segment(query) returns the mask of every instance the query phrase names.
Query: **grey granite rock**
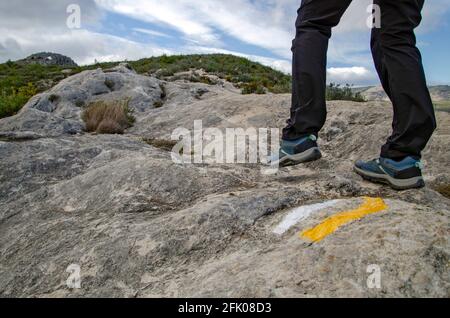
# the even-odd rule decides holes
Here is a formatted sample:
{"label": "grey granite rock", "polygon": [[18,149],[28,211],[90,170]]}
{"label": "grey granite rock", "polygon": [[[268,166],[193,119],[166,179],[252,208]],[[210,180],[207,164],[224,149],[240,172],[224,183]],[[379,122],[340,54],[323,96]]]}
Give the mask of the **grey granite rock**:
{"label": "grey granite rock", "polygon": [[[363,181],[351,171],[354,159],[375,157],[390,130],[391,108],[386,102],[359,103],[329,102],[329,120],[319,141],[325,157],[317,162],[284,169],[273,175],[262,175],[260,165],[207,164],[179,165],[172,162],[170,152],[145,143],[146,138],[169,140],[174,129],[181,127],[192,129],[194,120],[203,120],[204,127],[282,127],[289,108],[289,95],[243,95],[229,86],[181,82],[162,82],[154,78],[137,75],[124,64],[115,69],[87,71],[67,79],[51,90],[32,99],[20,114],[0,121],[0,295],[28,297],[155,297],[319,297],[323,296],[376,297],[450,297],[449,264],[450,245],[449,234],[450,201],[431,187],[413,191],[398,192]],[[79,103],[129,97],[137,119],[135,125],[122,136],[83,134]],[[357,208],[366,196],[383,198],[388,206],[387,210],[347,224],[320,242],[313,244],[299,236],[300,232],[339,212]],[[430,185],[446,183],[450,179],[449,134],[450,114],[438,112],[440,126],[425,153],[426,179]],[[310,204],[327,202],[332,199],[341,200],[335,206],[322,210],[295,224],[283,235],[274,234],[273,229],[295,208]],[[66,285],[70,264],[80,265],[81,289],[71,289]],[[367,284],[369,264],[378,266],[381,272],[381,289],[371,289]],[[159,108],[152,107],[155,100],[162,103]]]}
{"label": "grey granite rock", "polygon": [[64,80],[47,92],[34,96],[22,109],[18,115],[0,120],[0,133],[27,131],[32,131],[48,137],[83,133],[84,124],[80,117],[84,107],[97,100],[110,101],[129,101],[129,107],[142,116],[154,108],[155,103],[161,101],[162,87],[157,79],[139,75],[122,63],[115,68],[104,71],[100,69],[89,71],[85,71]]}

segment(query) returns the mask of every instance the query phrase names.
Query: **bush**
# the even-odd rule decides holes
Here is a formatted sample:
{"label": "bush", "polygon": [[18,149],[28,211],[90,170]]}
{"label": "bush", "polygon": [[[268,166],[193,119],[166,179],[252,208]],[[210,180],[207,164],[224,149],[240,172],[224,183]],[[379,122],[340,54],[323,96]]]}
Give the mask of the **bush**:
{"label": "bush", "polygon": [[95,132],[103,134],[123,134],[126,129],[132,126],[135,120],[128,105],[129,100],[124,101],[97,101],[90,104],[84,111],[82,115],[82,118],[86,125],[86,131],[91,132]]}
{"label": "bush", "polygon": [[12,68],[16,66],[16,63],[10,60],[9,59],[6,63],[6,65],[10,68]]}
{"label": "bush", "polygon": [[12,87],[7,90],[4,90],[0,96],[0,118],[2,118],[15,115],[28,101],[32,97],[37,94],[37,90],[32,83],[28,83],[28,85],[16,89]]}
{"label": "bush", "polygon": [[257,82],[252,82],[248,83],[245,83],[241,85],[241,93],[245,95],[246,94],[265,94],[265,91],[264,86]]}
{"label": "bush", "polygon": [[359,93],[354,93],[352,90],[351,85],[347,84],[343,87],[339,84],[330,83],[327,88],[326,95],[326,99],[329,100],[342,100],[360,102],[365,102],[365,100],[361,94]]}
{"label": "bush", "polygon": [[118,122],[111,118],[106,117],[99,124],[96,130],[97,133],[102,134],[123,134],[124,130],[124,127],[119,124]]}

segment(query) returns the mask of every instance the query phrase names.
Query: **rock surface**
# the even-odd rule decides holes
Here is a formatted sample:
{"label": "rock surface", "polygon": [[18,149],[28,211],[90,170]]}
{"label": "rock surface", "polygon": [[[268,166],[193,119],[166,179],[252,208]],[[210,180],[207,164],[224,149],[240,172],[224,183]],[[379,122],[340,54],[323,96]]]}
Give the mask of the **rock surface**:
{"label": "rock surface", "polygon": [[[434,190],[434,184],[450,184],[450,113],[438,112],[439,128],[424,155],[428,187],[422,190],[399,192],[363,181],[351,171],[354,159],[375,157],[390,131],[391,106],[384,102],[355,103],[347,102],[329,102],[329,120],[319,139],[325,157],[318,162],[280,170],[276,175],[264,175],[257,164],[214,164],[178,165],[172,162],[170,152],[145,142],[149,139],[170,140],[171,133],[178,127],[192,129],[194,120],[202,119],[204,128],[265,127],[282,127],[289,108],[290,95],[241,95],[229,83],[213,85],[185,82],[182,76],[172,82],[162,82],[154,78],[137,75],[124,64],[115,69],[87,71],[66,79],[49,91],[33,98],[18,115],[0,121],[0,296],[67,297],[115,296],[120,297],[223,297],[314,297],[318,296],[383,297],[450,296],[449,263],[450,244],[449,235],[450,200]],[[137,121],[124,135],[91,135],[83,132],[84,126],[79,114],[89,101],[128,98]],[[300,232],[339,212],[358,207],[366,196],[383,198],[388,206],[387,210],[345,225],[321,242],[312,243],[298,237]],[[336,206],[324,209],[297,223],[281,236],[272,231],[293,208],[326,201],[341,198]],[[80,265],[81,289],[71,289],[65,284],[70,274],[66,271],[71,264]],[[369,289],[367,267],[374,264],[381,268],[381,289]]]}

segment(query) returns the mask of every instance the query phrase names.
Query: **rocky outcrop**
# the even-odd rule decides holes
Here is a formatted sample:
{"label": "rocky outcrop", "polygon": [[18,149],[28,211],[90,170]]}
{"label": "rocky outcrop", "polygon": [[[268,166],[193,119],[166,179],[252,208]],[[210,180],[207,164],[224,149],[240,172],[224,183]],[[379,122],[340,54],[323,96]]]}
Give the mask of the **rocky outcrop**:
{"label": "rocky outcrop", "polygon": [[65,67],[77,67],[77,64],[69,57],[60,54],[44,52],[40,52],[42,53],[37,53],[30,56],[22,60],[16,61],[20,64],[38,64],[42,65],[47,66],[55,65]]}
{"label": "rocky outcrop", "polygon": [[124,63],[112,69],[104,71],[100,69],[82,72],[66,79],[44,93],[34,96],[22,109],[18,115],[2,120],[1,131],[30,131],[46,136],[58,136],[64,134],[81,134],[84,129],[84,124],[81,119],[81,114],[84,107],[97,100],[129,100],[129,106],[142,116],[155,107],[154,105],[162,100],[162,85],[160,81],[154,78],[138,75]]}
{"label": "rocky outcrop", "polygon": [[[0,296],[69,297],[115,296],[120,297],[213,297],[312,297],[316,296],[391,297],[450,296],[449,265],[450,242],[449,235],[450,200],[434,189],[450,180],[449,134],[450,114],[438,111],[439,128],[424,155],[427,189],[399,192],[363,181],[351,171],[354,159],[375,157],[390,130],[391,106],[383,102],[354,103],[350,102],[329,102],[329,120],[319,140],[325,156],[322,160],[297,167],[286,168],[273,175],[262,174],[260,164],[210,164],[180,165],[173,162],[168,149],[148,140],[169,141],[173,131],[181,126],[192,130],[194,120],[203,120],[203,128],[266,127],[282,127],[289,108],[290,95],[242,95],[230,85],[219,83],[212,85],[184,81],[182,76],[173,82],[163,82],[151,77],[138,75],[124,65],[109,71],[87,71],[66,79],[49,91],[33,98],[18,115],[0,121]],[[90,101],[129,98],[137,122],[123,135],[91,135],[84,132],[80,112]],[[320,242],[311,242],[298,235],[303,231],[320,224],[328,217],[357,208],[364,202],[364,197],[382,198],[388,208],[346,224]],[[297,208],[337,200],[294,222],[281,234],[274,230]],[[81,289],[70,289],[66,283],[70,274],[66,270],[74,263],[81,269]],[[381,274],[380,289],[367,284],[372,268],[378,268]]]}

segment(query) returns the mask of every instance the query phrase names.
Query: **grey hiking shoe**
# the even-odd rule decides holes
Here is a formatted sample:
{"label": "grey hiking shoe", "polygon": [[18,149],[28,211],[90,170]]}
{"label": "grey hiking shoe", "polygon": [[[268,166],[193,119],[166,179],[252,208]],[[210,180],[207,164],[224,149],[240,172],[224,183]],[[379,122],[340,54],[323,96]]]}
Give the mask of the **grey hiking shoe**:
{"label": "grey hiking shoe", "polygon": [[399,162],[386,158],[382,158],[366,162],[362,161],[356,162],[354,169],[356,173],[363,177],[364,179],[372,182],[388,184],[395,190],[404,190],[424,187],[425,183],[422,174],[423,167],[421,162],[411,157],[408,157]]}
{"label": "grey hiking shoe", "polygon": [[273,166],[277,165],[283,167],[290,166],[313,161],[320,159],[322,155],[319,149],[316,136],[312,135],[305,137],[297,140],[291,141],[282,140],[281,146],[279,154],[269,159],[269,164]]}

